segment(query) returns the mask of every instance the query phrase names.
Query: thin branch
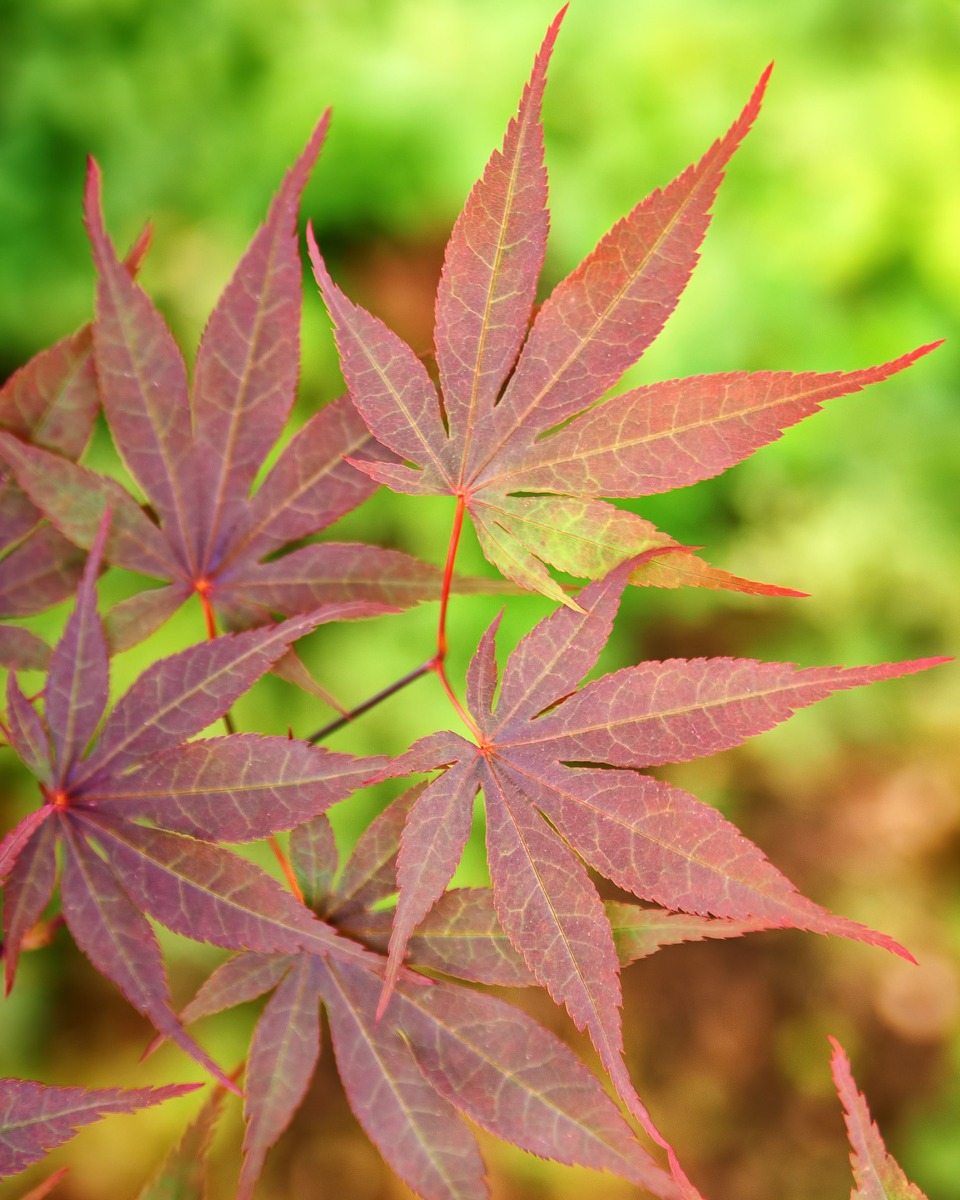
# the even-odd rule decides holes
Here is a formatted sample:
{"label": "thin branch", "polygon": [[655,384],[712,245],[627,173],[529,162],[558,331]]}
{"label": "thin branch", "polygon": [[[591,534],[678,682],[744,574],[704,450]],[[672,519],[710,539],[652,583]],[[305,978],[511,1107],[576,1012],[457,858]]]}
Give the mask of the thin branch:
{"label": "thin branch", "polygon": [[324,726],[305,739],[312,744],[316,744],[351,723],[354,719],[370,710],[421,677],[436,669],[436,659],[431,659],[392,684],[378,692],[360,705]]}

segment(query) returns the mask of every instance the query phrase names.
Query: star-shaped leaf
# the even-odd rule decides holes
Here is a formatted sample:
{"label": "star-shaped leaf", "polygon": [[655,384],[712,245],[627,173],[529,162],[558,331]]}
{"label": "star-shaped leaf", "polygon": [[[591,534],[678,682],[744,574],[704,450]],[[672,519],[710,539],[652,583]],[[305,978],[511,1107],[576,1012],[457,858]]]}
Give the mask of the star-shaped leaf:
{"label": "star-shaped leaf", "polygon": [[[597,1081],[556,1037],[503,1001],[449,982],[430,981],[405,970],[398,986],[396,1008],[379,1023],[375,1011],[383,980],[381,966],[340,963],[305,952],[298,955],[243,954],[228,961],[213,974],[181,1016],[187,1022],[275,990],[256,1027],[247,1068],[245,1157],[238,1195],[249,1198],[266,1156],[303,1100],[320,1051],[319,1003],[326,1007],[337,1064],[352,1110],[399,1177],[427,1200],[482,1200],[487,1194],[478,1147],[459,1115],[539,1156],[613,1171],[663,1197],[678,1197],[676,1185],[639,1146]],[[395,861],[404,817],[421,789],[413,789],[379,816],[361,837],[336,886],[337,855],[330,826],[322,815],[293,832],[290,855],[305,894],[313,897],[320,913],[343,937],[358,938],[394,884]],[[530,982],[512,948],[485,950],[476,945],[479,975],[500,982]],[[479,944],[478,926],[491,913],[480,890],[459,895],[460,916]]]}
{"label": "star-shaped leaf", "polygon": [[[313,268],[335,325],[342,367],[352,400],[374,436],[404,462],[357,462],[367,474],[402,493],[455,495],[469,512],[487,558],[515,583],[573,605],[545,567],[595,579],[626,558],[675,542],[642,518],[607,503],[599,497],[638,497],[703,480],[740,461],[832,397],[852,392],[902,369],[932,347],[924,347],[885,365],[844,374],[739,373],[666,381],[597,403],[654,340],[675,307],[695,265],[726,164],[757,116],[769,69],[729,131],[696,163],[621,219],[533,316],[535,293],[547,243],[547,185],[540,111],[549,60],[563,12],[548,31],[515,117],[452,230],[437,297],[435,342],[440,393],[415,354],[379,320],[352,303],[334,283],[312,238]],[[773,594],[799,594],[737,578],[689,554],[647,559],[630,582],[674,587],[683,584]]]}
{"label": "star-shaped leaf", "polygon": [[626,1103],[634,1094],[623,1070],[617,950],[609,920],[584,863],[643,900],[680,912],[839,934],[907,954],[893,939],[830,913],[804,897],[717,811],[675,787],[638,772],[643,767],[695,758],[737,745],[832,692],[925,669],[942,658],[858,668],[812,668],[734,659],[653,661],[618,671],[575,689],[593,665],[609,634],[623,588],[638,563],[629,560],[579,594],[580,611],[561,607],[518,643],[499,680],[494,650],[496,623],[484,634],[467,676],[468,710],[479,732],[476,744],[450,732],[424,737],[377,777],[444,768],[415,801],[406,819],[397,866],[398,897],[382,1013],[411,936],[444,892],[460,858],[469,831],[475,795],[482,790],[486,803],[488,859],[496,910],[503,928],[533,975],[590,1035]]}
{"label": "star-shaped leaf", "polygon": [[12,746],[37,779],[45,802],[6,837],[0,849],[0,878],[4,879],[3,948],[9,990],[22,940],[47,905],[55,885],[57,846],[62,856],[61,899],[64,919],[84,954],[162,1031],[233,1087],[181,1028],[170,1007],[160,950],[147,916],[185,935],[230,948],[294,951],[302,947],[362,960],[363,953],[332,930],[260,868],[215,844],[258,839],[302,823],[349,794],[369,771],[369,763],[288,739],[242,735],[187,742],[217,719],[300,637],[325,620],[336,619],[359,604],[334,605],[271,627],[213,639],[149,666],[107,714],[109,680],[107,647],[96,606],[95,580],[108,524],[104,519],[85,569],[75,609],[50,660],[43,719],[9,676],[7,728]]}
{"label": "star-shaped leaf", "polygon": [[399,608],[440,594],[441,572],[401,552],[363,544],[310,544],[275,557],[291,543],[320,531],[368,497],[377,485],[343,460],[384,456],[345,396],[317,412],[286,445],[260,487],[250,495],[257,475],[283,429],[295,397],[298,376],[302,275],[297,240],[298,202],[327,130],[325,115],[281,187],[268,214],[211,315],[198,351],[192,389],[181,354],[159,312],[118,259],[102,223],[99,168],[91,161],[86,197],[86,217],[99,277],[94,335],[96,368],[104,409],[120,456],[149,503],[156,520],[119,483],[2,433],[0,451],[33,503],[75,545],[90,548],[105,507],[113,511],[106,560],[167,582],[166,586],[141,592],[117,606],[107,622],[112,649],[124,649],[151,633],[193,594],[200,596],[211,632],[215,613],[228,628],[248,628],[331,603],[366,599]]}

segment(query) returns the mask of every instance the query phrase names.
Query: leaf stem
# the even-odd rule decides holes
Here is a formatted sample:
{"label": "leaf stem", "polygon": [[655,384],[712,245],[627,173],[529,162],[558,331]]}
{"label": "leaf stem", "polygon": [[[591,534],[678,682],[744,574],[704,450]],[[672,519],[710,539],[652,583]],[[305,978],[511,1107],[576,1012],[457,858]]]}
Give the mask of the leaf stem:
{"label": "leaf stem", "polygon": [[[271,834],[267,839],[270,847],[276,857],[290,889],[294,896],[303,904],[304,896],[288,859],[276,836]],[[217,638],[217,632],[215,616],[209,597],[210,583],[204,578],[195,583],[195,589],[200,600],[205,619],[208,641]],[[229,711],[222,713],[222,719],[227,735],[235,735],[236,726]]]}
{"label": "leaf stem", "polygon": [[477,740],[481,742],[482,736],[476,724],[467,712],[453,691],[446,672],[445,661],[448,648],[446,629],[446,620],[453,576],[454,566],[462,530],[465,511],[465,497],[461,492],[457,498],[444,572],[441,594],[437,641],[437,652],[432,665],[454,709]]}
{"label": "leaf stem", "polygon": [[483,737],[477,725],[461,703],[454,692],[447,676],[443,660],[438,655],[431,665],[436,672],[451,704],[478,743],[483,742]]}
{"label": "leaf stem", "polygon": [[401,690],[413,681],[432,671],[436,673],[452,706],[476,738],[482,739],[478,728],[453,691],[445,670],[445,660],[447,652],[446,620],[457,552],[462,531],[466,505],[464,496],[460,493],[456,500],[456,505],[443,575],[437,638],[437,650],[434,657],[392,684],[378,692],[360,705],[324,726],[305,740],[315,744],[336,732],[358,717]]}
{"label": "leaf stem", "polygon": [[204,614],[208,640],[216,638],[217,634],[215,616],[209,597],[209,581],[201,580],[195,584],[195,589],[199,598]]}
{"label": "leaf stem", "polygon": [[456,557],[459,545],[465,511],[465,497],[460,493],[457,498],[443,578],[439,614],[436,662],[442,664],[447,654],[446,619]]}
{"label": "leaf stem", "polygon": [[411,683],[435,669],[436,659],[431,659],[378,692],[355,708],[350,710],[317,731],[306,739],[310,744],[315,744],[343,728],[355,719],[398,692]]}
{"label": "leaf stem", "polygon": [[279,843],[276,835],[271,835],[268,839],[268,843],[276,858],[292,893],[301,903],[305,903],[305,898],[290,862]]}

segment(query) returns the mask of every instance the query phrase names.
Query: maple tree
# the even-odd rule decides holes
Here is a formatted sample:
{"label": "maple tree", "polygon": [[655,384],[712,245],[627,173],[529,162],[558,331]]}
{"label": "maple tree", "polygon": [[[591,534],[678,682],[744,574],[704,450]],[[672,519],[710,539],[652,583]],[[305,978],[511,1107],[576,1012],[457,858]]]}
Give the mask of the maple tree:
{"label": "maple tree", "polygon": [[[16,623],[0,626],[0,660],[9,668],[2,736],[38,785],[41,800],[0,841],[6,989],[34,929],[57,910],[82,952],[158,1030],[210,1073],[219,1088],[142,1197],[175,1185],[201,1195],[198,1168],[225,1091],[242,1089],[185,1028],[193,1021],[269,993],[242,1073],[246,1135],[237,1195],[252,1197],[265,1160],[303,1101],[320,1052],[321,1007],[350,1107],[395,1172],[425,1200],[479,1200],[488,1193],[478,1146],[461,1117],[541,1157],[613,1172],[666,1200],[701,1196],[639,1097],[623,1059],[619,968],[670,944],[787,927],[856,939],[910,958],[896,941],[807,900],[725,816],[645,770],[730,749],[828,694],[928,669],[941,657],[842,669],[725,658],[642,662],[590,680],[627,584],[791,594],[723,571],[608,499],[644,496],[706,479],[741,460],[820,406],[911,365],[932,345],[862,371],[732,373],[666,381],[603,398],[658,334],[692,274],[724,169],[758,113],[769,70],[728,132],[694,165],[623,218],[535,312],[548,226],[541,101],[562,11],[548,30],[514,119],[468,199],[448,245],[435,308],[438,387],[415,352],[335,285],[309,228],[308,250],[334,326],[348,393],[315,413],[262,470],[287,425],[298,381],[301,274],[296,228],[301,195],[328,128],[321,119],[209,319],[191,383],[170,331],[135,278],[147,237],[121,262],[103,227],[99,169],[91,162],[84,208],[98,276],[94,324],[31,361],[0,391],[0,610],[12,620],[74,595],[73,611],[53,648]],[[436,644],[427,661],[306,739],[234,731],[229,708],[268,671],[326,698],[292,647],[322,623],[368,618],[426,600],[440,601]],[[191,1089],[88,1090],[0,1080],[0,1176],[15,1173],[105,1111],[132,1111]],[[453,527],[442,568],[377,545],[311,540],[382,485],[405,493],[454,497]],[[352,757],[315,743],[425,674],[435,674],[468,734],[438,730],[392,759]],[[497,668],[497,620],[481,635],[462,699],[447,669],[447,613],[453,591],[537,590],[556,604]],[[852,1143],[858,1197],[919,1195],[887,1155],[838,1046],[832,1064]],[[152,663],[110,707],[110,655],[144,639],[195,594],[203,617],[196,645]],[[542,987],[591,1038],[620,1104],[554,1034],[483,987]],[[233,952],[177,1015],[152,922]],[[434,771],[389,804],[342,864],[325,810],[373,782]],[[482,792],[490,888],[450,888]],[[100,404],[133,490],[79,463]],[[466,516],[505,582],[457,579],[453,571]],[[156,579],[100,617],[96,579],[106,564]],[[271,838],[286,883],[227,847]],[[588,870],[605,877],[640,902],[602,901]],[[44,670],[40,693],[27,695],[17,672]],[[577,591],[555,579],[549,568],[592,581]],[[645,1150],[620,1105],[655,1145]]]}

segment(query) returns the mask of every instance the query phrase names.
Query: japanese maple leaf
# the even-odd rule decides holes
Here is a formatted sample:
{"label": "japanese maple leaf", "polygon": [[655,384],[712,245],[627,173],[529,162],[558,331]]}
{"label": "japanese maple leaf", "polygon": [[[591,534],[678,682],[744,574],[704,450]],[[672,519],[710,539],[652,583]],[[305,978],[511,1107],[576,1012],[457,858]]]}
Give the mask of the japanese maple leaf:
{"label": "japanese maple leaf", "polygon": [[187,1084],[135,1089],[92,1089],[48,1086],[28,1080],[0,1079],[0,1178],[8,1177],[43,1159],[48,1152],[71,1138],[79,1128],[112,1113],[130,1113],[194,1091],[200,1084]]}
{"label": "japanese maple leaf", "polygon": [[[597,404],[654,339],[676,305],[694,267],[725,166],[757,115],[769,72],[765,73],[741,115],[700,161],[635,207],[554,291],[530,323],[549,225],[540,110],[548,62],[563,12],[547,33],[516,116],[471,194],[449,240],[437,296],[435,345],[440,394],[416,355],[379,320],[349,301],[332,280],[308,230],[314,270],[334,323],[343,372],[351,398],[374,436],[405,462],[356,462],[363,471],[399,492],[456,496],[458,517],[469,512],[486,556],[508,579],[568,604],[575,604],[551,577],[544,563],[579,577],[598,578],[624,558],[674,542],[647,521],[603,501],[599,497],[637,497],[695,483],[738,462],[826,401],[897,372],[932,347],[924,347],[884,365],[844,374],[734,373],[674,380],[635,389]],[[646,560],[630,581],[637,584],[692,585],[773,594],[800,594],[736,578],[688,554]]]}
{"label": "japanese maple leaf", "polygon": [[[676,1185],[641,1148],[598,1082],[555,1036],[506,1002],[447,981],[431,981],[406,970],[398,984],[397,1003],[386,1020],[377,1021],[376,1008],[383,981],[382,961],[360,966],[305,952],[295,955],[245,953],[228,961],[212,975],[180,1017],[188,1022],[274,990],[254,1033],[246,1074],[244,1162],[237,1195],[249,1198],[269,1149],[278,1139],[304,1099],[320,1050],[319,1005],[326,1008],[336,1061],[350,1105],[366,1132],[398,1175],[425,1200],[480,1200],[488,1194],[477,1144],[460,1116],[540,1157],[613,1171],[663,1197],[678,1197]],[[339,864],[331,827],[323,815],[292,832],[289,852],[305,896],[342,936],[363,940],[373,907],[383,903],[394,890],[395,861],[404,818],[417,788],[378,817],[361,837],[336,887],[331,886]],[[510,984],[531,982],[521,960],[492,930],[486,946],[480,929],[492,912],[479,890],[462,894],[450,931],[454,938],[470,928],[472,979]]]}
{"label": "japanese maple leaf", "polygon": [[151,1179],[139,1192],[136,1200],[208,1200],[209,1194],[206,1184],[206,1160],[226,1094],[223,1088],[216,1087],[197,1115],[184,1132],[178,1145],[174,1147]]}
{"label": "japanese maple leaf", "polygon": [[638,897],[672,910],[834,933],[906,953],[893,939],[830,913],[804,897],[721,814],[680,789],[640,773],[637,768],[692,759],[734,746],[785,719],[792,711],[839,690],[922,670],[942,658],[858,668],[797,668],[792,665],[723,658],[640,663],[575,688],[592,667],[609,634],[623,587],[638,564],[629,560],[579,594],[580,611],[562,607],[535,627],[511,653],[498,684],[494,623],[484,635],[467,674],[467,707],[476,727],[475,743],[451,732],[428,735],[383,770],[378,777],[444,768],[414,804],[406,821],[397,868],[398,895],[382,1013],[412,933],[446,889],[470,831],[474,798],[481,789],[486,801],[486,840],[494,903],[502,926],[534,976],[590,1035],[625,1102],[633,1104],[632,1089],[623,1069],[618,962],[609,920],[583,863]]}
{"label": "japanese maple leaf", "polygon": [[0,883],[4,880],[3,953],[10,990],[21,943],[48,903],[55,885],[57,845],[61,853],[61,902],[64,919],[79,947],[141,1013],[232,1088],[217,1067],[182,1029],[170,1007],[161,953],[147,916],[186,936],[230,948],[295,951],[303,946],[355,960],[364,956],[258,867],[215,844],[255,840],[303,822],[347,795],[369,771],[367,764],[290,739],[240,735],[187,742],[220,717],[300,637],[321,622],[375,606],[358,602],[335,605],[272,627],[216,638],[151,665],[105,715],[110,677],[107,646],[96,606],[95,579],[108,526],[104,519],[85,568],[74,611],[50,659],[43,720],[9,675],[5,735],[38,782],[45,802],[0,842]]}
{"label": "japanese maple leaf", "polygon": [[[456,888],[445,891],[411,935],[407,945],[410,963],[463,980],[492,985],[522,987],[537,983],[534,977],[504,931],[493,904],[491,888]],[[393,906],[383,907],[396,897],[396,872],[401,836],[411,808],[425,788],[419,784],[394,801],[366,830],[340,881],[335,899],[336,924],[343,932],[385,955],[394,918]],[[770,928],[770,923],[759,919],[737,920],[679,913],[617,901],[606,901],[604,906],[613,934],[618,960],[625,966],[666,946],[688,941],[733,937]],[[304,833],[297,834],[301,875],[322,881],[306,892],[314,909],[327,917],[333,876],[320,875],[320,867],[303,863],[308,847],[322,842],[321,818],[316,818],[309,840]]]}
{"label": "japanese maple leaf", "polygon": [[[33,357],[0,387],[0,429],[28,443],[76,461],[89,442],[99,404],[94,367],[91,327],[86,326]],[[8,473],[0,475],[0,615],[17,617],[38,612],[74,593],[86,556],[51,525]],[[49,658],[49,647],[31,631],[0,624],[0,665],[22,669],[45,669]],[[128,254],[124,267],[131,275],[135,274],[150,242],[147,229]]]}
{"label": "japanese maple leaf", "polygon": [[879,1131],[872,1119],[864,1096],[858,1091],[847,1056],[838,1042],[832,1036],[830,1040],[833,1050],[831,1064],[835,1084],[842,1104],[849,1138],[852,1147],[851,1162],[856,1183],[850,1200],[927,1200],[925,1196],[917,1186],[909,1181],[900,1166],[887,1151]]}
{"label": "japanese maple leaf", "polygon": [[327,130],[325,115],[281,187],[269,213],[214,310],[200,344],[191,392],[184,361],[160,313],[122,266],[105,231],[101,211],[99,170],[91,161],[86,194],[86,218],[99,277],[94,335],[97,374],[104,408],[119,454],[148,501],[156,520],[116,482],[3,435],[0,450],[26,493],[68,539],[89,549],[105,506],[113,513],[105,557],[110,562],[168,582],[166,586],[142,592],[115,607],[108,621],[112,649],[125,649],[154,630],[193,594],[200,596],[212,636],[216,612],[230,628],[246,628],[335,602],[366,598],[398,606],[439,595],[441,572],[400,552],[362,544],[310,544],[276,557],[289,543],[319,531],[363,501],[377,485],[344,462],[344,455],[383,455],[345,397],[323,408],[293,437],[252,497],[254,480],[286,423],[297,387],[302,280],[296,233],[299,200]]}

